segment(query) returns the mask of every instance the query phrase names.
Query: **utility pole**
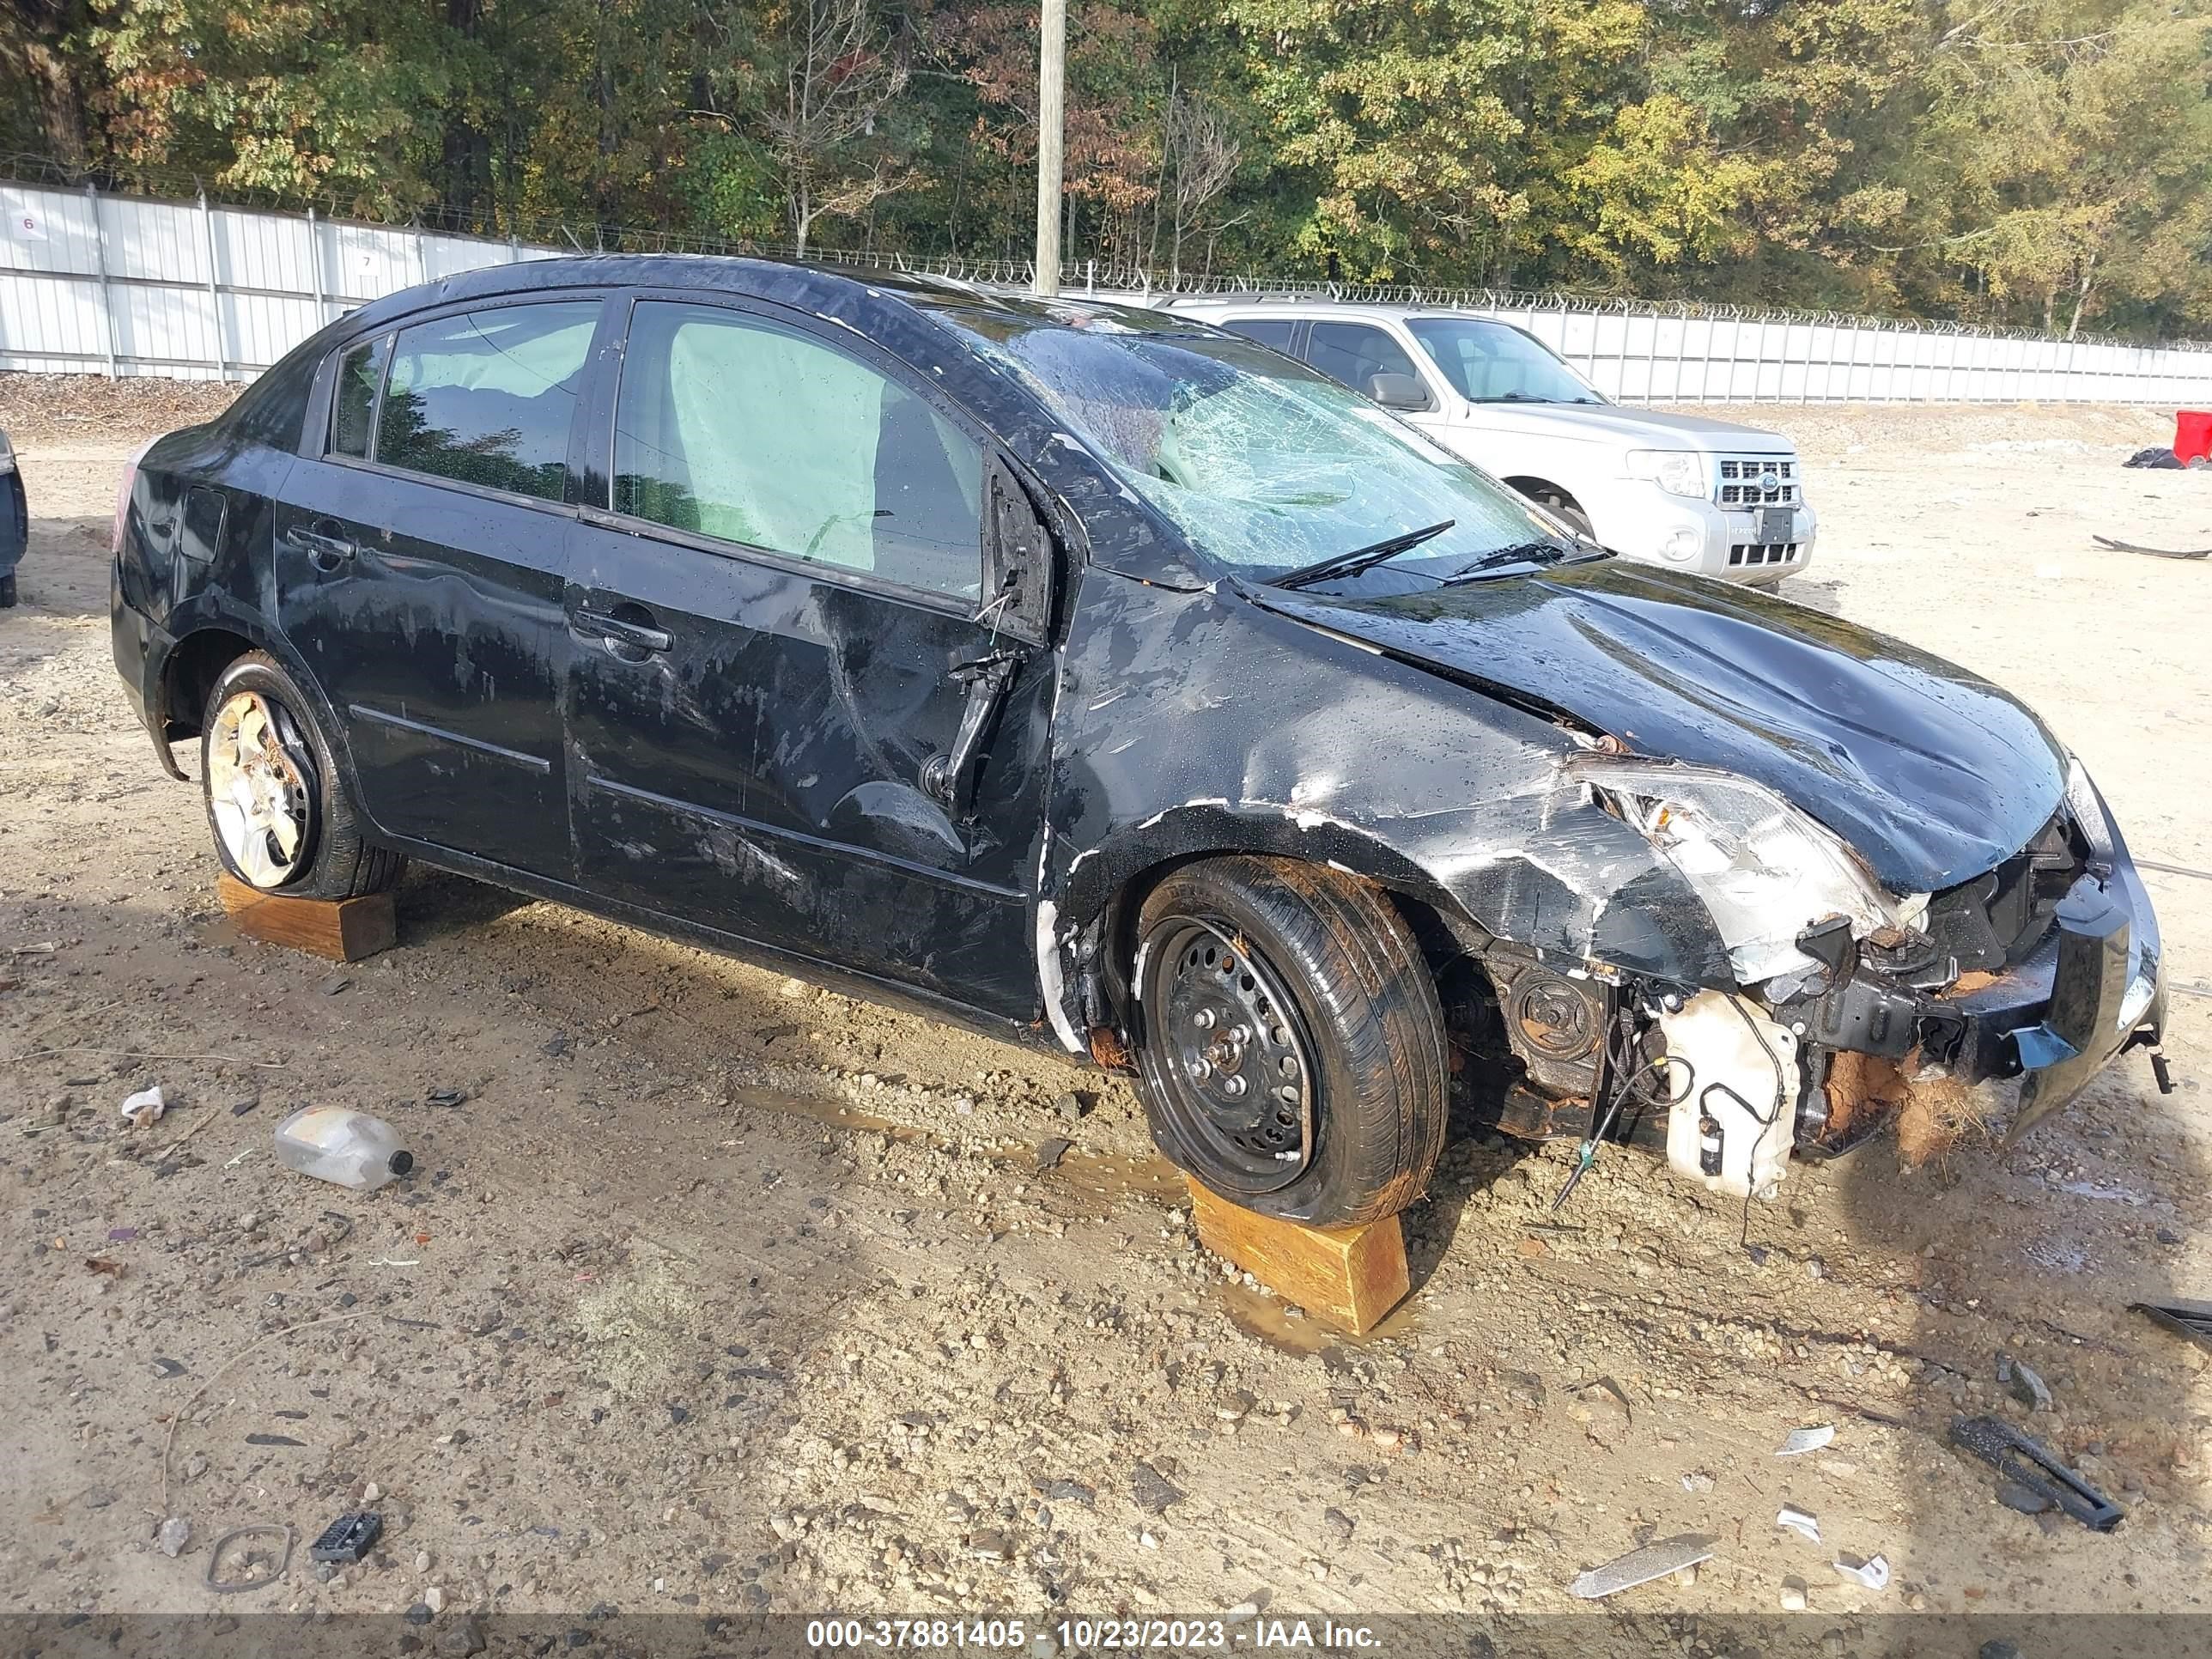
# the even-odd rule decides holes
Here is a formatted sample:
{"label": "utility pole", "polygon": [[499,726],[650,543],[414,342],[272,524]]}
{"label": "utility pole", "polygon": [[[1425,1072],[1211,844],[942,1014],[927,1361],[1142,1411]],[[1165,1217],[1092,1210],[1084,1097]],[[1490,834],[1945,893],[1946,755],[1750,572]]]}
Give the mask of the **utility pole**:
{"label": "utility pole", "polygon": [[1039,106],[1039,142],[1035,292],[1044,298],[1056,295],[1060,289],[1065,87],[1066,0],[1042,0]]}

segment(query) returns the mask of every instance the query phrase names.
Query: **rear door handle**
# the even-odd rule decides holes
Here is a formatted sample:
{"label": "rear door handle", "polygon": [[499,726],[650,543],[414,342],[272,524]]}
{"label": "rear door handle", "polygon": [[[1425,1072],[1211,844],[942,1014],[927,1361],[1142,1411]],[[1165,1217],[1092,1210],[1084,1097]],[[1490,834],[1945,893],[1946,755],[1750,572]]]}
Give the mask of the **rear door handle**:
{"label": "rear door handle", "polygon": [[313,568],[330,574],[356,556],[358,544],[331,529],[295,526],[287,532],[286,539],[290,545],[306,554]]}
{"label": "rear door handle", "polygon": [[630,660],[641,660],[645,654],[665,653],[672,648],[672,635],[662,629],[594,610],[580,609],[573,615],[579,631],[599,635],[612,647],[626,647],[639,653],[634,658],[619,650],[615,653]]}

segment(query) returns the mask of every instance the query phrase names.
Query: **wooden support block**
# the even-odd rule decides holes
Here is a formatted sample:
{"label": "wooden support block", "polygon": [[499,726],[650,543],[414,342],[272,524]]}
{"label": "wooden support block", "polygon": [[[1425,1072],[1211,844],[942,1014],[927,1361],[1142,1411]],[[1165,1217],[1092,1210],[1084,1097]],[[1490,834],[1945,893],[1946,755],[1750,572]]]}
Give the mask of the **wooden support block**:
{"label": "wooden support block", "polygon": [[226,871],[218,875],[218,896],[224,909],[245,934],[267,943],[300,950],[340,963],[356,962],[388,948],[396,942],[396,913],[391,892],[337,901],[295,897],[258,890],[236,879]]}
{"label": "wooden support block", "polygon": [[1187,1176],[1199,1237],[1206,1248],[1232,1262],[1310,1315],[1356,1335],[1366,1334],[1408,1294],[1410,1281],[1401,1225],[1396,1215],[1361,1225],[1325,1231],[1262,1216],[1234,1205]]}

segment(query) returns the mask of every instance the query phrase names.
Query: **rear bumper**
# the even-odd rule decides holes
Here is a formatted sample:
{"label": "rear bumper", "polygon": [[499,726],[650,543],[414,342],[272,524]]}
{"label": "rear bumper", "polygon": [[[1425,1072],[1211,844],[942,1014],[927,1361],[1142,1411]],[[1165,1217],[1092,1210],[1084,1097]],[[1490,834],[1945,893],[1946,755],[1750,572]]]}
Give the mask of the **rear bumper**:
{"label": "rear bumper", "polygon": [[119,561],[111,570],[111,639],[112,657],[129,702],[153,742],[157,757],[171,777],[185,777],[170,749],[167,734],[167,713],[163,698],[164,669],[175,641],[169,634],[128,601]]}

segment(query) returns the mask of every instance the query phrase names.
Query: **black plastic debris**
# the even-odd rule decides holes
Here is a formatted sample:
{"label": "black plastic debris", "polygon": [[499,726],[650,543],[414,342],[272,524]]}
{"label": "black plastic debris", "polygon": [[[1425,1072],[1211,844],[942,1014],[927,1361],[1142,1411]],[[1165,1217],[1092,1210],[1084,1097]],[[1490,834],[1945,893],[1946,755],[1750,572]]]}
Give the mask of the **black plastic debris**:
{"label": "black plastic debris", "polygon": [[2122,464],[2124,467],[2152,470],[2182,470],[2184,465],[2172,447],[2166,446],[2152,446],[2137,451]]}
{"label": "black plastic debris", "polygon": [[2212,1349],[2212,1303],[2177,1301],[2166,1304],[2136,1303],[2130,1304],[2131,1311],[2140,1312],[2170,1331]]}
{"label": "black plastic debris", "polygon": [[382,1521],[379,1512],[345,1512],[334,1520],[309,1547],[309,1557],[313,1561],[343,1564],[359,1563],[381,1534]]}
{"label": "black plastic debris", "polygon": [[1949,1436],[1955,1445],[1989,1463],[2000,1473],[2008,1506],[2023,1507],[2017,1497],[2031,1494],[2041,1498],[2094,1531],[2110,1531],[2124,1516],[2118,1505],[2063,1463],[2040,1443],[1996,1417],[1954,1419]]}

